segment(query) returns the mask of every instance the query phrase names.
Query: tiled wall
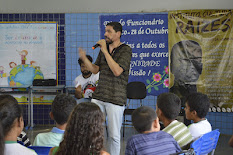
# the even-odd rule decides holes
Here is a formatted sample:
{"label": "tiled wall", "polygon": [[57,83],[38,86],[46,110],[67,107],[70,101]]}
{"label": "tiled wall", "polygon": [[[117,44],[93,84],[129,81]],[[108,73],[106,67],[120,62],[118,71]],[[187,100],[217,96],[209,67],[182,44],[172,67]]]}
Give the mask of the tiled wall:
{"label": "tiled wall", "polygon": [[81,47],[86,50],[87,54],[88,54],[93,57],[93,61],[95,61],[97,56],[98,56],[98,51],[99,49],[92,50],[91,48],[100,38],[98,21],[99,17],[99,14],[95,13],[82,13],[78,14],[65,14],[66,22],[65,30],[66,34],[66,44],[65,42],[66,50],[66,84],[67,86],[71,86],[73,85],[73,81],[77,76],[81,74],[80,69],[80,67],[78,63],[78,48]]}
{"label": "tiled wall", "polygon": [[[98,19],[99,21],[99,13],[82,13],[78,14],[0,14],[0,21],[58,21],[58,28],[59,32],[58,37],[59,41],[58,48],[58,84],[64,84],[68,86],[72,86],[73,85],[72,81],[80,74],[81,74],[80,69],[78,62],[78,47],[84,48],[88,54],[92,56],[94,61],[99,53],[98,49],[92,50],[91,48],[99,39],[100,34]],[[233,135],[233,113],[217,113],[211,112],[206,116],[212,125],[213,129],[219,128],[222,134]],[[55,123],[49,118],[50,105],[34,105],[34,124],[51,124]],[[156,96],[148,96],[143,100],[143,104],[150,106],[155,108],[156,102]],[[139,101],[132,101],[132,107],[135,107],[139,105]],[[27,108],[27,105],[21,105],[25,108]],[[27,122],[27,114],[24,117]]]}
{"label": "tiled wall", "polygon": [[233,114],[231,111],[230,113],[226,112],[225,113],[223,112],[210,112],[207,114],[207,118],[211,124],[213,129],[219,129],[221,134],[232,135],[233,135]]}

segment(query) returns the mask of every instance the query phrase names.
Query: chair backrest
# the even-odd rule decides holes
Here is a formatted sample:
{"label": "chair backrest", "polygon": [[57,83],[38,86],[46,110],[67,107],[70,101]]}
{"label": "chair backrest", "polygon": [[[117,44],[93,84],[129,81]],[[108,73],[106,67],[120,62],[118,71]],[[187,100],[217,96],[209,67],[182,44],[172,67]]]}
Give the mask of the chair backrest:
{"label": "chair backrest", "polygon": [[130,99],[144,99],[146,97],[147,93],[146,86],[143,82],[135,81],[133,82],[131,82],[127,84],[127,98]]}
{"label": "chair backrest", "polygon": [[48,155],[50,151],[50,149],[53,147],[36,146],[29,146],[28,148],[35,150],[35,152],[39,155]]}
{"label": "chair backrest", "polygon": [[197,155],[207,154],[215,150],[215,148],[216,148],[219,137],[220,134],[219,129],[215,129],[217,130],[214,130],[210,132],[205,134],[201,137],[195,141],[191,144],[190,148],[193,148],[196,154]]}

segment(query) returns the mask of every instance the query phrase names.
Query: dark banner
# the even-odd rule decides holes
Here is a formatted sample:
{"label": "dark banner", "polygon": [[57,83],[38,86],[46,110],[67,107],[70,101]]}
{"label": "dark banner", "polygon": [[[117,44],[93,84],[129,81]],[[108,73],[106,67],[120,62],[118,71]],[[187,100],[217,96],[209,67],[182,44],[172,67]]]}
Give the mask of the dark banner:
{"label": "dark banner", "polygon": [[100,16],[100,22],[101,38],[104,38],[105,28],[106,24],[112,21],[120,22],[123,26],[123,30],[122,34],[121,41],[129,45],[132,49],[132,58],[131,60],[129,82],[134,81],[140,81],[145,83],[147,90],[147,94],[156,96],[161,93],[168,92],[169,81],[168,74],[169,73],[168,68],[168,24],[167,13],[159,14],[128,14],[108,15],[104,15]]}

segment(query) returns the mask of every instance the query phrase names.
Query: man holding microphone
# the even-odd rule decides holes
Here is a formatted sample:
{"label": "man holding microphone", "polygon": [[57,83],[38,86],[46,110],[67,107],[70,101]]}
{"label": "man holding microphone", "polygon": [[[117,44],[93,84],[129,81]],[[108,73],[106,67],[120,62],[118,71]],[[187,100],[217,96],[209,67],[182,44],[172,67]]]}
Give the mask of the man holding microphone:
{"label": "man holding microphone", "polygon": [[90,71],[95,74],[100,71],[98,86],[92,96],[92,100],[91,101],[99,106],[101,110],[108,119],[108,133],[110,140],[109,147],[109,151],[111,155],[120,155],[120,132],[122,123],[122,119],[125,106],[127,100],[126,87],[127,86],[132,52],[131,48],[127,45],[122,43],[120,39],[122,31],[122,25],[117,22],[111,22],[106,25],[104,37],[105,35],[105,39],[102,39],[97,42],[101,49],[95,63],[93,64],[86,58],[86,53],[83,49],[79,48],[79,56]]}

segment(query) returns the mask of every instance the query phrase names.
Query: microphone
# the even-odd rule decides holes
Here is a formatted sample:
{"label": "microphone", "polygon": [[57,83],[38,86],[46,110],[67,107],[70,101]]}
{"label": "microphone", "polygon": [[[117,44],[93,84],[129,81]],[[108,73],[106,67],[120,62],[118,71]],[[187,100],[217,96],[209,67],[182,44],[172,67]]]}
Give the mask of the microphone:
{"label": "microphone", "polygon": [[101,45],[99,44],[95,44],[92,48],[93,50]]}

